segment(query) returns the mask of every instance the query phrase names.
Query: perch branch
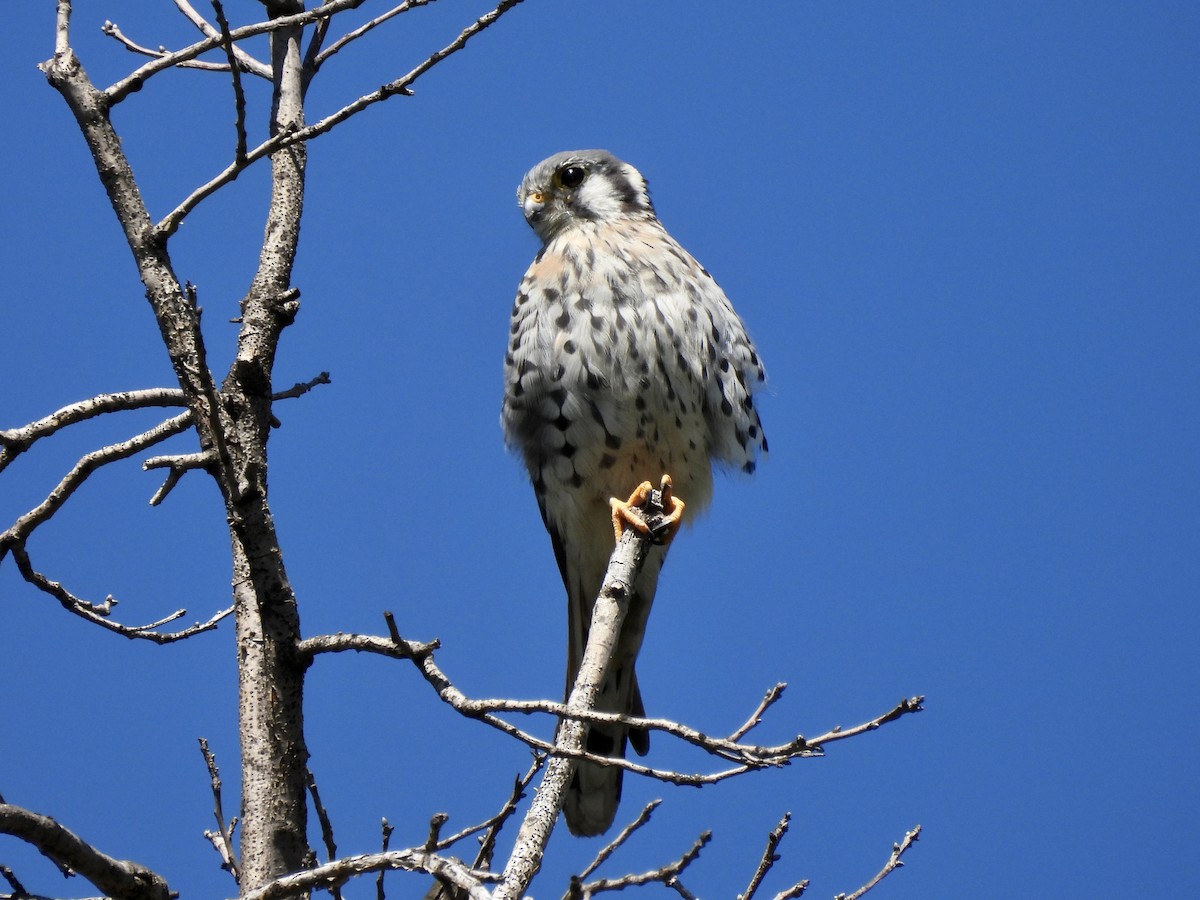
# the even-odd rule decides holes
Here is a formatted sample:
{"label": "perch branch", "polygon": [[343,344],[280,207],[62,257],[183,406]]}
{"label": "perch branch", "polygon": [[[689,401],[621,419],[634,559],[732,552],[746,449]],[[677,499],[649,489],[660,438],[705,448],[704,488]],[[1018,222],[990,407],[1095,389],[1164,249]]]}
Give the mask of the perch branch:
{"label": "perch branch", "polygon": [[[601,685],[612,658],[636,580],[654,539],[651,535],[663,517],[662,492],[651,491],[644,508],[650,533],[642,534],[631,528],[622,535],[612,553],[593,612],[577,676],[569,694],[567,705],[572,711],[594,711]],[[580,718],[564,717],[559,722],[553,745],[553,756],[548,763],[539,786],[518,831],[502,880],[494,892],[494,900],[520,900],[540,865],[563,804],[566,790],[575,772],[577,755],[585,755],[583,750],[587,727]]]}

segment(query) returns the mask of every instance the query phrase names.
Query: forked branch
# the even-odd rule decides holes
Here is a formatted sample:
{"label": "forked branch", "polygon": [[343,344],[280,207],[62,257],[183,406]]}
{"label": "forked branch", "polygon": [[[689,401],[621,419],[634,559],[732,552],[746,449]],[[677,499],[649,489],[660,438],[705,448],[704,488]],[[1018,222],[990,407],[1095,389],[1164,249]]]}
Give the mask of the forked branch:
{"label": "forked branch", "polygon": [[[406,74],[361,97],[311,125],[281,132],[250,150],[240,159],[236,159],[207,183],[197,188],[155,226],[155,233],[160,239],[171,236],[196,206],[220,188],[236,179],[249,165],[290,145],[308,141],[327,133],[335,127],[370,106],[397,95],[412,95],[411,87],[422,75],[443,60],[464,48],[469,39],[493,24],[523,0],[502,0],[495,8],[464,29],[454,41],[434,53]],[[251,33],[246,27],[230,31],[231,39],[235,41]],[[274,21],[295,20],[312,21],[301,15],[282,18]],[[331,3],[317,9],[327,10],[339,4]]]}

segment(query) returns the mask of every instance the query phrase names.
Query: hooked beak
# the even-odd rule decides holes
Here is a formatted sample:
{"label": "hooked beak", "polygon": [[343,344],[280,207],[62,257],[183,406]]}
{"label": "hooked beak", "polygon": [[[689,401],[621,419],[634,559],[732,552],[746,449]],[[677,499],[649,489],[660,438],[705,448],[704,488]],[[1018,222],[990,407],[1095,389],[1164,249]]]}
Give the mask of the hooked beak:
{"label": "hooked beak", "polygon": [[547,199],[544,193],[540,191],[531,191],[524,196],[522,203],[522,207],[525,218],[529,221],[534,221],[544,211]]}

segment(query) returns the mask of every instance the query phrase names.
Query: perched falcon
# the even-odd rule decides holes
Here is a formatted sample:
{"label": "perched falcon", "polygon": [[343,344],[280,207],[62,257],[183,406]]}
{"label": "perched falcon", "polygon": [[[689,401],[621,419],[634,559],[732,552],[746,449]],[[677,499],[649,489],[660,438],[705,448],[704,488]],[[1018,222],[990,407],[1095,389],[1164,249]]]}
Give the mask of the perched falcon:
{"label": "perched falcon", "polygon": [[[541,162],[524,177],[517,196],[525,217],[544,244],[521,282],[512,311],[502,417],[507,442],[524,457],[568,595],[568,695],[578,671],[594,606],[613,547],[610,498],[628,496],[643,482],[669,473],[675,490],[694,512],[705,508],[712,494],[712,461],[749,472],[768,445],[751,394],[765,381],[764,369],[740,319],[716,282],[667,232],[657,218],[642,174],[604,150],[561,152]],[[637,582],[610,670],[600,691],[599,710],[643,716],[644,710],[634,670],[666,548],[655,547]],[[563,807],[569,830],[578,835],[599,835],[612,824],[621,792],[621,768],[580,763]],[[627,738],[640,755],[648,750],[648,733],[619,726],[591,726],[586,749],[603,756],[623,756]]]}

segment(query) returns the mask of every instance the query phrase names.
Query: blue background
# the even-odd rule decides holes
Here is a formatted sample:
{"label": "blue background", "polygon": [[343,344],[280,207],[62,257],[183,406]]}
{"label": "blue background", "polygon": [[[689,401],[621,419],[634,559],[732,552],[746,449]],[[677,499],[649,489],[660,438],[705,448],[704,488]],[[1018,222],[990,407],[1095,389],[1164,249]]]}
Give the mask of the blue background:
{"label": "blue background", "polygon": [[[639,669],[649,712],[728,733],[778,679],[790,688],[755,736],[768,743],[871,719],[907,695],[926,694],[927,711],[830,749],[828,756],[696,791],[627,778],[621,818],[664,796],[651,824],[604,871],[645,870],[677,856],[706,827],[716,836],[683,881],[701,896],[732,897],[747,884],[770,828],[789,809],[795,817],[764,895],[809,877],[813,897],[856,889],[918,821],[925,833],[878,897],[1174,897],[1191,878],[1200,839],[1198,620],[1200,169],[1200,7],[1193,3],[557,3],[529,0],[415,86],[312,143],[300,259],[301,316],[282,338],[278,387],[330,370],[334,383],[276,409],[271,495],[306,634],[384,631],[381,610],[392,609],[405,636],[444,641],[437,660],[469,696],[559,697],[566,644],[561,584],[526,480],[497,426],[510,297],[538,244],[513,202],[524,170],[558,149],[606,146],[647,175],[663,222],[718,278],[755,336],[771,378],[761,406],[773,454],[754,478],[719,478],[713,510],[673,547]],[[184,896],[230,896],[235,890],[200,833],[214,822],[197,736],[208,737],[226,780],[226,811],[236,812],[235,672],[230,626],[165,649],[99,632],[21,582],[9,560],[0,569],[0,793],[164,874]],[[74,122],[34,65],[53,52],[53,4],[9,4],[0,76],[9,123],[0,150],[6,185],[0,253],[0,427],[14,427],[97,392],[174,384],[142,289]],[[317,660],[306,691],[311,760],[343,854],[377,849],[381,816],[396,825],[393,848],[421,843],[435,811],[460,828],[497,810],[529,757],[520,746],[451,712],[405,663],[342,655]],[[122,622],[149,622],[181,606],[202,620],[229,602],[228,548],[219,496],[203,476],[188,476],[160,509],[146,504],[162,478],[132,461],[100,471],[29,545],[36,565],[88,599],[116,595]],[[234,120],[228,75],[176,71],[155,77],[114,114],[150,209],[159,218],[231,158]],[[171,245],[177,275],[198,284],[212,368],[223,375],[262,231],[267,170],[261,165],[195,211]],[[309,94],[313,119],[407,71],[489,7],[450,1],[408,13],[327,62]],[[95,82],[108,85],[140,62],[98,30],[107,16],[141,44],[183,47],[196,33],[167,3],[79,1],[74,43]],[[37,503],[84,451],[133,435],[163,417],[153,412],[104,417],[41,443],[0,477],[0,528]],[[555,896],[601,845],[560,831],[532,895]],[[7,839],[0,854],[32,891],[80,895],[35,854]],[[704,771],[710,763],[658,737],[649,762]],[[252,142],[264,136],[266,84],[248,77]],[[391,874],[390,897],[420,896],[426,880]],[[228,4],[237,25],[259,4]],[[346,896],[373,896],[373,883],[357,881]],[[153,453],[192,449],[186,436]]]}

